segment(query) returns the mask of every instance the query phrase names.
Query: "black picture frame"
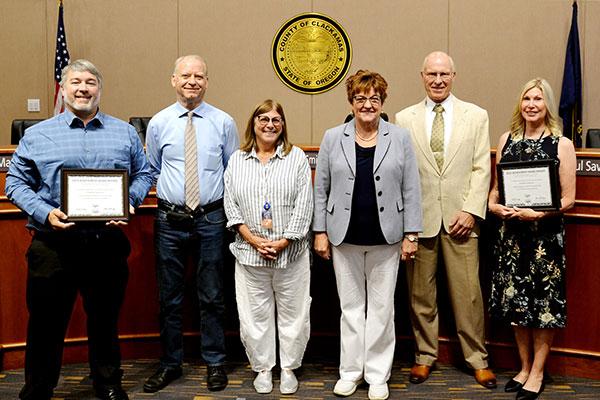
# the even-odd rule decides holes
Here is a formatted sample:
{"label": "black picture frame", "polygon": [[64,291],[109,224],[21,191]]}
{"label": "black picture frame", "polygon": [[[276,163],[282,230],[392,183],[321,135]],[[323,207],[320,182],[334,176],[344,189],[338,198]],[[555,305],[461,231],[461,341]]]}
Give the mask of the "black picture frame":
{"label": "black picture frame", "polygon": [[[499,197],[500,203],[508,207],[530,208],[539,211],[554,211],[559,210],[561,206],[560,199],[560,182],[558,172],[558,164],[556,160],[551,159],[508,162],[498,163],[496,167],[497,171]],[[510,195],[507,201],[507,189]],[[508,189],[506,185],[511,185]]]}
{"label": "black picture frame", "polygon": [[[129,211],[129,179],[127,169],[74,169],[64,168],[61,172],[61,209],[68,217],[68,222],[86,221],[90,222],[125,221],[129,221],[130,216]],[[70,203],[69,198],[78,193],[72,193],[71,186],[75,182],[68,183],[72,180],[71,178],[87,179],[96,185],[87,184],[87,187],[92,189],[80,194],[89,195],[91,203],[95,199],[100,199],[104,201],[112,195],[116,197],[121,197],[121,201],[117,200],[120,204],[114,204],[111,210],[116,210],[116,212],[105,212],[97,209],[97,204],[86,204],[86,209],[88,206],[91,212],[87,213],[73,210]],[[115,191],[115,184],[119,184],[119,186]],[[113,184],[107,184],[108,181]]]}

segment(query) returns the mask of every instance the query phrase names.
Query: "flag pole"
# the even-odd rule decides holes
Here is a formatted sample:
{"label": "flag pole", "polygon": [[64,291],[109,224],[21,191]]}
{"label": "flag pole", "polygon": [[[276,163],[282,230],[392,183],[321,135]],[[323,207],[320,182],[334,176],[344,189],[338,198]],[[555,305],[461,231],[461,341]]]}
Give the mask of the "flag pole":
{"label": "flag pole", "polygon": [[57,115],[64,111],[64,104],[62,94],[60,88],[60,82],[62,70],[70,62],[70,57],[67,46],[66,33],[64,25],[63,6],[63,0],[58,0],[58,9],[59,7],[58,16],[57,28],[56,45],[56,52],[54,58],[54,78],[55,84],[54,107],[54,115]]}

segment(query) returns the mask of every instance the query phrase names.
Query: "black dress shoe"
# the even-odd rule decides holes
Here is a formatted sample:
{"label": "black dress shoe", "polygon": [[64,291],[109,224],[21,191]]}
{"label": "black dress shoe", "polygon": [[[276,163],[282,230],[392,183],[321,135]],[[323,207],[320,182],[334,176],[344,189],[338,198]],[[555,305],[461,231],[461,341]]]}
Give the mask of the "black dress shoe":
{"label": "black dress shoe", "polygon": [[129,398],[127,394],[123,389],[119,383],[115,385],[96,385],[94,386],[97,397],[103,400],[128,400]]}
{"label": "black dress shoe", "polygon": [[504,388],[504,392],[518,392],[523,387],[523,383],[521,383],[513,379],[511,379],[505,384]]}
{"label": "black dress shoe", "polygon": [[207,386],[208,390],[213,391],[219,391],[225,389],[228,383],[228,379],[223,367],[221,366],[207,366]]}
{"label": "black dress shoe", "polygon": [[149,393],[153,393],[158,391],[162,389],[168,385],[173,381],[177,379],[182,376],[182,371],[181,367],[171,368],[160,367],[155,374],[148,378],[144,384],[143,388],[144,392]]}
{"label": "black dress shoe", "polygon": [[539,390],[540,391],[535,392],[531,391],[521,388],[518,392],[516,398],[516,400],[534,400],[538,398],[539,396],[543,391],[545,387],[544,383],[543,382]]}

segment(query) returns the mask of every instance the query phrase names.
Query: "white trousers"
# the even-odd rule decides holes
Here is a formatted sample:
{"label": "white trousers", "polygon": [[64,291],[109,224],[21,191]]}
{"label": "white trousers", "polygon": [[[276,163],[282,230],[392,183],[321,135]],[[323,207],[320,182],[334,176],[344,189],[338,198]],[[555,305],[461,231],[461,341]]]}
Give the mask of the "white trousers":
{"label": "white trousers", "polygon": [[339,370],[341,380],[357,381],[363,378],[369,385],[387,383],[390,376],[393,360],[395,344],[394,313],[394,295],[400,259],[400,244],[371,246],[360,246],[341,243],[341,245],[332,247],[333,261],[341,307],[340,331],[341,349]]}
{"label": "white trousers", "polygon": [[236,261],[235,274],[236,297],[240,323],[240,336],[253,371],[271,370],[276,363],[276,322],[278,330],[280,366],[286,369],[295,369],[300,367],[310,334],[310,264],[308,248],[293,262],[283,269],[247,266]]}

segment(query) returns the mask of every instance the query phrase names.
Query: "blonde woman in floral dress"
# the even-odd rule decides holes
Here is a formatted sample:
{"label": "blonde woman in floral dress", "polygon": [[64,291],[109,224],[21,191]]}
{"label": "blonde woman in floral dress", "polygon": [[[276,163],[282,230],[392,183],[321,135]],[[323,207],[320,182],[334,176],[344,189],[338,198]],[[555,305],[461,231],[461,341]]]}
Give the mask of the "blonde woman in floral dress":
{"label": "blonde woman in floral dress", "polygon": [[500,204],[497,177],[489,196],[488,206],[490,211],[501,220],[498,236],[494,244],[494,256],[497,264],[493,272],[490,311],[492,316],[510,323],[513,327],[521,364],[520,372],[505,384],[505,392],[517,392],[517,400],[536,399],[544,388],[543,381],[544,367],[552,342],[556,328],[563,328],[566,323],[564,228],[562,213],[573,206],[575,197],[576,156],[572,142],[562,135],[555,102],[551,87],[545,79],[537,78],[526,83],[522,90],[511,121],[511,130],[501,136],[498,146],[497,162],[523,161],[547,159],[556,160],[560,184],[560,210],[555,212],[535,211],[529,208],[507,207]]}

